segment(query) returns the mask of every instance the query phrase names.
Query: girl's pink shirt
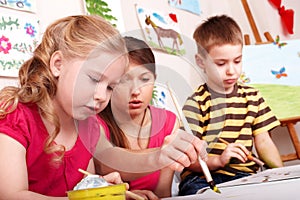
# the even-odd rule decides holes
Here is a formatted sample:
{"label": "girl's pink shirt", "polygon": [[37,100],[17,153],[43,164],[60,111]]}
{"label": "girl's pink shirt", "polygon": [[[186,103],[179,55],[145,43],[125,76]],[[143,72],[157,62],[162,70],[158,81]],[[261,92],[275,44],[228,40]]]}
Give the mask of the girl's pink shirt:
{"label": "girl's pink shirt", "polygon": [[23,145],[26,150],[26,163],[28,175],[29,190],[35,192],[45,195],[52,196],[67,196],[67,191],[72,190],[75,185],[84,177],[78,170],[79,168],[86,169],[92,156],[99,134],[92,134],[91,125],[97,122],[91,118],[78,123],[80,135],[71,150],[65,152],[62,162],[58,163],[54,163],[52,159],[53,155],[45,153],[43,148],[46,140],[49,135],[40,116],[37,106],[34,104],[32,105],[19,103],[16,110],[0,120],[0,132],[11,137]]}
{"label": "girl's pink shirt", "polygon": [[[167,110],[158,108],[151,106],[149,106],[151,113],[152,123],[151,132],[151,136],[149,140],[148,148],[153,148],[160,147],[163,145],[164,139],[166,136],[171,134],[174,128],[176,120],[176,115],[173,113]],[[154,172],[133,181],[130,181],[130,190],[149,190],[153,191],[156,189],[160,176],[160,170]],[[108,128],[106,124],[101,120],[104,127],[107,138],[110,140],[110,133]]]}

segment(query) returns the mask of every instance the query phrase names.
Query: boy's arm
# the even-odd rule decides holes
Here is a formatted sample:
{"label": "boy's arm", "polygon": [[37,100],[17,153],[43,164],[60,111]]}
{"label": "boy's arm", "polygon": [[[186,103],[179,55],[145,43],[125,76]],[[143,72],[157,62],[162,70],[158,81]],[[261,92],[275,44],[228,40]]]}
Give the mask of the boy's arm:
{"label": "boy's arm", "polygon": [[264,132],[257,135],[255,135],[254,139],[255,147],[259,157],[271,168],[282,167],[283,165],[279,152],[276,146],[269,135],[269,133],[268,132]]}
{"label": "boy's arm", "polygon": [[[228,144],[224,151],[223,151],[221,155],[212,155],[208,156],[207,164],[210,170],[216,170],[220,168],[224,167],[230,162],[231,158],[236,158],[240,160],[240,161],[244,163],[248,160],[247,156],[250,153],[245,146],[239,143],[231,143],[229,144]],[[201,172],[201,169],[198,163],[195,163],[188,168],[191,170],[197,172]]]}

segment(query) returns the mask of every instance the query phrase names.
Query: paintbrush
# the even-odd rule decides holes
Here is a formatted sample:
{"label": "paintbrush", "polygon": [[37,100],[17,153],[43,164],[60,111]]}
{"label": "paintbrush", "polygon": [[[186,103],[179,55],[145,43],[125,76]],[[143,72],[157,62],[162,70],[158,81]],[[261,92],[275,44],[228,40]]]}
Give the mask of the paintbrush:
{"label": "paintbrush", "polygon": [[[262,169],[265,164],[264,162],[255,157],[253,157],[251,151],[247,156],[248,159],[255,162],[256,163],[257,163]],[[218,138],[218,140],[227,145],[230,143],[225,140],[221,138]]]}
{"label": "paintbrush", "polygon": [[[127,196],[135,200],[145,200],[144,198],[130,191],[126,190],[126,192],[125,192]],[[89,175],[95,175],[91,173],[79,168],[78,171],[82,173],[82,174]],[[107,182],[105,179],[100,176],[103,180],[103,181]]]}
{"label": "paintbrush", "polygon": [[[217,193],[221,193],[219,189],[217,187],[213,179],[212,178],[211,174],[205,161],[202,160],[200,156],[198,158],[200,166],[201,166],[203,173],[209,186],[213,191]],[[180,119],[184,127],[185,131],[193,135],[191,128],[190,128],[186,119],[181,109],[180,108],[179,104],[170,87],[167,82],[167,85],[170,95],[175,106]]]}

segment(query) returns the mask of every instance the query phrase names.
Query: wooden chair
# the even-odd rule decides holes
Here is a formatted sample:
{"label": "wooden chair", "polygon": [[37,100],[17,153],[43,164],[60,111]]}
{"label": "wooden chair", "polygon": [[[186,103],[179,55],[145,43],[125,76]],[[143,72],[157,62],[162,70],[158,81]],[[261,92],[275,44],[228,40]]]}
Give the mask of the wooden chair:
{"label": "wooden chair", "polygon": [[291,118],[282,119],[280,120],[282,128],[283,127],[287,127],[288,132],[294,148],[295,149],[295,153],[291,153],[283,155],[281,155],[281,158],[283,162],[296,160],[300,159],[300,142],[295,128],[295,124],[298,122],[300,122],[300,117],[293,117]]}

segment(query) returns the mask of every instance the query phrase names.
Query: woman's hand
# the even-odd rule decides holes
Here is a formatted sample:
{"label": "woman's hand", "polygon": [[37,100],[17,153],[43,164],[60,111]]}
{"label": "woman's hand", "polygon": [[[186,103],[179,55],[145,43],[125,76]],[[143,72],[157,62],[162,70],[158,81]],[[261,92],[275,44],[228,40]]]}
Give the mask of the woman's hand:
{"label": "woman's hand", "polygon": [[[131,190],[131,192],[140,196],[141,197],[142,197],[146,200],[159,200],[159,196],[158,198],[152,191],[148,190]],[[132,200],[132,198],[130,198],[127,194],[126,199],[127,200]]]}

